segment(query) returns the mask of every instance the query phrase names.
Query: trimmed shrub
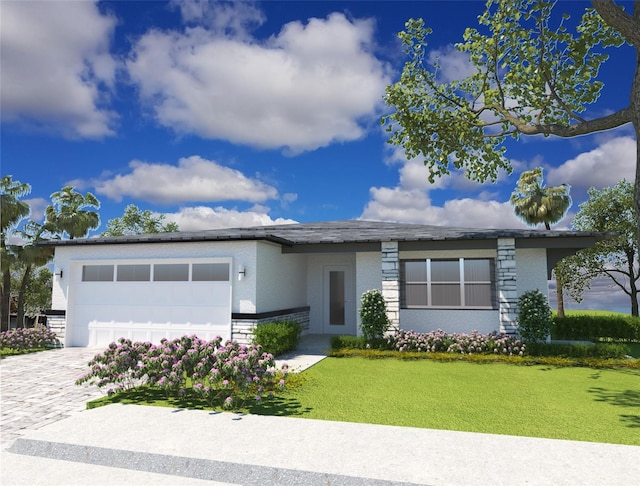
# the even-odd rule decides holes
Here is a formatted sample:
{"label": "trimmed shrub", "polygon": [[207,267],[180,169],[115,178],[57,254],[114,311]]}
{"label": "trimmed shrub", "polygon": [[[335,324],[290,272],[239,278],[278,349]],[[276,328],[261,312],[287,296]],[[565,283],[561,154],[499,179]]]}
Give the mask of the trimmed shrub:
{"label": "trimmed shrub", "polygon": [[56,333],[46,328],[30,328],[26,329],[22,328],[0,332],[0,349],[7,348],[17,351],[24,351],[43,348],[54,345],[58,342]]}
{"label": "trimmed shrub", "polygon": [[551,322],[552,313],[546,297],[538,289],[526,292],[519,297],[518,302],[518,330],[523,340],[528,343],[543,342],[550,336]]}
{"label": "trimmed shrub", "polygon": [[623,344],[607,343],[595,344],[581,344],[577,343],[573,344],[549,343],[531,343],[528,348],[528,354],[532,356],[560,357],[571,358],[589,358],[612,359],[621,359],[628,355],[630,351],[629,347]]}
{"label": "trimmed shrub", "polygon": [[109,395],[145,385],[162,390],[169,396],[173,394],[184,396],[188,389],[206,400],[212,407],[219,406],[230,409],[242,407],[248,401],[259,402],[271,396],[274,390],[285,387],[286,365],[278,371],[273,355],[263,352],[259,345],[246,346],[233,341],[223,342],[219,337],[212,341],[204,341],[192,335],[169,341],[164,338],[158,346],[147,342],[133,342],[124,338],[115,343],[111,343],[104,353],[96,355],[89,363],[90,371],[75,382],[79,385],[85,383],[95,384],[99,387],[114,386],[108,391]]}
{"label": "trimmed shrub", "polygon": [[294,349],[299,342],[302,329],[299,323],[292,321],[277,321],[273,322],[260,324],[254,329],[253,343],[261,346],[264,351],[275,356],[280,355]]}
{"label": "trimmed shrub", "polygon": [[603,340],[625,341],[629,342],[633,341],[640,342],[640,318],[629,316],[604,315],[600,316],[584,315],[574,315],[562,317],[553,316],[552,335],[553,339],[584,340],[594,341]]}
{"label": "trimmed shrub", "polygon": [[367,341],[371,341],[377,338],[382,338],[388,329],[390,324],[386,311],[386,303],[380,291],[376,289],[363,292],[361,299],[361,307],[359,312],[360,318],[360,325],[363,335]]}
{"label": "trimmed shrub", "polygon": [[492,333],[484,335],[474,331],[470,334],[446,333],[442,330],[426,333],[417,333],[413,331],[400,330],[396,335],[387,337],[388,349],[405,352],[449,353],[456,354],[491,354],[524,356],[527,347],[519,340],[514,337],[504,334]]}

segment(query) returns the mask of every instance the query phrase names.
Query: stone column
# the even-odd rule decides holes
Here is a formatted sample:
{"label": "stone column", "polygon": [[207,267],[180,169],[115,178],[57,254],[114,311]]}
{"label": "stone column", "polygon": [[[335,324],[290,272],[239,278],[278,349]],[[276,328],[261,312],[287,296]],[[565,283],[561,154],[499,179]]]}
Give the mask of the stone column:
{"label": "stone column", "polygon": [[381,242],[382,289],[382,294],[385,300],[387,307],[387,313],[391,326],[397,329],[399,326],[399,264],[398,241]]}
{"label": "stone column", "polygon": [[518,300],[517,291],[515,249],[515,238],[499,238],[497,244],[497,263],[496,267],[497,277],[497,287],[499,303],[499,312],[500,332],[514,335],[517,334],[517,302]]}

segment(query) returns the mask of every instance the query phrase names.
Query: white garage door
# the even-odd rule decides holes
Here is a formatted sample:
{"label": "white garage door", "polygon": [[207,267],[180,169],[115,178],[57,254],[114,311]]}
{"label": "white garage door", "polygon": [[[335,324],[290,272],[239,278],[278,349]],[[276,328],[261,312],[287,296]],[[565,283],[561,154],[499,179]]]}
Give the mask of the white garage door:
{"label": "white garage door", "polygon": [[231,313],[231,300],[230,259],[202,261],[155,261],[80,263],[74,265],[67,318],[67,346],[104,346],[123,337],[136,341],[150,341],[157,344],[162,338],[171,339],[185,335],[194,335],[209,340],[219,336],[230,339]]}

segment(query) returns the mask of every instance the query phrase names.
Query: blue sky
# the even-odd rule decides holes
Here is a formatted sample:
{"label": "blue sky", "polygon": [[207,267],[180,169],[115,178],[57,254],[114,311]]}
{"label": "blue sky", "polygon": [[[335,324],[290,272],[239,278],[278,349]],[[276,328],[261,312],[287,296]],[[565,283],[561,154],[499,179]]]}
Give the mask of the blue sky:
{"label": "blue sky", "polygon": [[[251,3],[165,2],[20,1],[4,0],[1,6],[2,78],[2,173],[31,184],[32,219],[41,220],[50,195],[68,183],[98,196],[102,223],[94,235],[104,230],[107,220],[121,215],[128,203],[165,215],[183,230],[358,218],[470,227],[523,227],[507,202],[520,172],[543,165],[549,185],[571,184],[574,207],[558,228],[566,228],[590,186],[601,188],[634,177],[635,140],[630,126],[604,133],[568,140],[536,137],[509,144],[507,155],[515,166],[512,176],[502,175],[496,184],[475,184],[457,173],[431,184],[421,160],[407,160],[400,148],[389,146],[378,122],[387,109],[382,101],[385,86],[398,79],[405,57],[396,35],[410,17],[422,17],[432,29],[428,56],[439,58],[445,76],[455,79],[470,69],[464,56],[452,49],[467,26],[474,26],[485,2],[321,1],[272,1]],[[634,62],[634,52],[626,46],[612,51],[599,76],[606,83],[600,99],[587,113],[595,117],[628,105]],[[588,2],[559,2],[576,19]],[[602,298],[610,301],[614,293],[605,285]],[[609,307],[628,306],[625,296]]]}

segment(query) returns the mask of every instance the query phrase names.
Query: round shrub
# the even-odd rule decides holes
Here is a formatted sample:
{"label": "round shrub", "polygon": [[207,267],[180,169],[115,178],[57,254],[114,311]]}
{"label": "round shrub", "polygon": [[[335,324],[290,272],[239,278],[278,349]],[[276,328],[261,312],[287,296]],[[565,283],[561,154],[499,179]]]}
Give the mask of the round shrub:
{"label": "round shrub", "polygon": [[538,289],[526,292],[519,297],[518,304],[519,309],[518,316],[518,330],[523,340],[530,343],[542,342],[546,341],[550,333],[552,321],[552,313],[546,297]]}
{"label": "round shrub", "polygon": [[376,289],[367,291],[362,294],[361,301],[361,306],[359,314],[361,322],[360,325],[363,335],[367,341],[378,339],[383,337],[390,325],[388,317],[386,313],[386,303],[380,291]]}

